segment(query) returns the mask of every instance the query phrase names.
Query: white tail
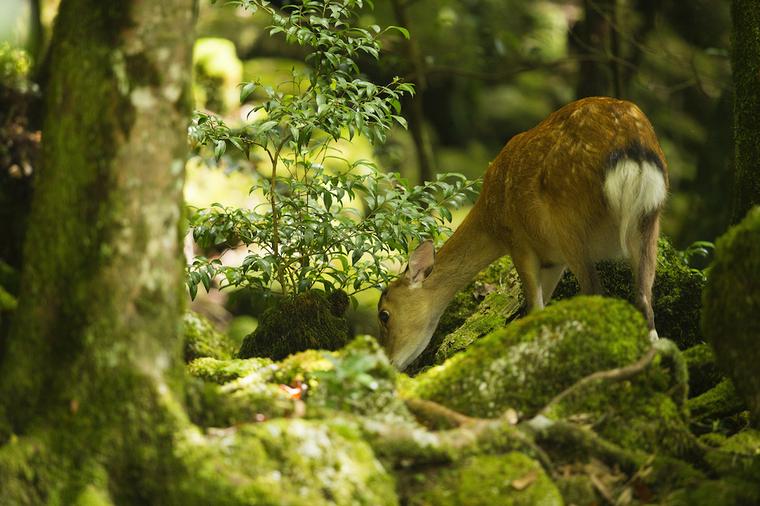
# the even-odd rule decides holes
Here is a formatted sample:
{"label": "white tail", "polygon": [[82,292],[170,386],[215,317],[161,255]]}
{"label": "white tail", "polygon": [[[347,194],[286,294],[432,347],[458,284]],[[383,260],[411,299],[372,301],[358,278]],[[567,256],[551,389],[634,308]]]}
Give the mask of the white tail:
{"label": "white tail", "polygon": [[618,220],[620,232],[620,245],[624,257],[629,257],[631,253],[628,246],[632,238],[636,233],[641,220],[645,216],[660,208],[663,204],[667,195],[667,187],[662,169],[655,163],[648,161],[638,161],[626,158],[618,161],[614,167],[610,169],[604,183],[604,193],[608,203]]}

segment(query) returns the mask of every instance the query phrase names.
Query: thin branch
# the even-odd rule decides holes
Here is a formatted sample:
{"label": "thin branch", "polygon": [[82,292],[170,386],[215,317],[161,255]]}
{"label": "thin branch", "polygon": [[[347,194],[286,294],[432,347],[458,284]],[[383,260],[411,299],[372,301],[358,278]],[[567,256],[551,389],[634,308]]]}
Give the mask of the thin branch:
{"label": "thin branch", "polygon": [[604,371],[598,371],[583,378],[557,395],[544,406],[539,412],[537,416],[546,416],[547,412],[569,396],[585,388],[589,385],[597,382],[604,381],[616,382],[632,378],[645,370],[652,362],[657,355],[658,349],[653,345],[640,359],[633,363],[624,367],[612,369]]}

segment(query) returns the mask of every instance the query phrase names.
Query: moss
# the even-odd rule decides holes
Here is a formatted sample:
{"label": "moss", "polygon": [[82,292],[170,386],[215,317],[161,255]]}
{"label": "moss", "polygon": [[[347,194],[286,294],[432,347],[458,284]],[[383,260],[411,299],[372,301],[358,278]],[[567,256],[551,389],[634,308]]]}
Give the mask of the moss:
{"label": "moss", "polygon": [[7,291],[0,285],[0,312],[9,312],[15,310],[17,306],[17,299]]}
{"label": "moss", "polygon": [[747,408],[742,399],[737,394],[734,385],[730,379],[724,379],[718,385],[696,397],[689,399],[687,404],[693,419],[696,423],[704,425],[710,425],[718,419],[738,413]]}
{"label": "moss", "polygon": [[692,347],[684,351],[683,355],[687,363],[689,372],[689,395],[693,397],[699,395],[716,386],[721,380],[723,376],[719,370],[715,360],[714,352],[709,344],[704,343]]}
{"label": "moss", "polygon": [[[511,293],[516,292],[521,296],[516,272],[509,257],[503,257],[478,274],[466,287],[457,293],[442,315],[429,344],[420,356],[406,370],[411,373],[419,372],[422,368],[436,363],[436,355],[441,344],[448,335],[456,330],[470,318],[487,296],[494,292],[501,293],[507,291]],[[518,290],[512,290],[517,286]]]}
{"label": "moss", "polygon": [[232,319],[227,329],[227,335],[232,342],[235,350],[239,349],[246,335],[252,333],[258,325],[258,320],[253,317],[244,315],[242,316],[238,316]]}
{"label": "moss", "polygon": [[[658,258],[656,274],[653,290],[653,308],[655,316],[655,322],[659,335],[677,343],[682,350],[702,342],[699,322],[702,303],[701,296],[705,281],[703,273],[689,267],[667,239],[661,238],[658,243]],[[615,297],[634,302],[633,276],[626,262],[600,262],[597,266],[605,293]],[[561,299],[573,296],[579,292],[579,286],[572,273],[566,272],[555,291],[554,299]]]}
{"label": "moss", "polygon": [[517,295],[514,290],[511,294],[500,291],[489,294],[477,308],[473,314],[457,329],[445,337],[436,351],[435,356],[435,363],[440,364],[455,354],[464,350],[477,340],[504,326],[506,321],[517,314],[521,306],[521,297]]}
{"label": "moss", "polygon": [[239,359],[221,360],[209,357],[203,357],[194,360],[186,367],[190,375],[206,381],[222,384],[260,371],[267,368],[271,377],[272,361],[268,359],[257,358],[249,359]]}
{"label": "moss", "polygon": [[582,475],[573,475],[575,476],[562,477],[556,482],[565,503],[566,504],[578,506],[593,506],[601,503],[600,498],[596,492],[593,482],[588,476]]}
{"label": "moss", "polygon": [[329,369],[313,371],[304,375],[310,387],[306,402],[311,406],[323,407],[391,422],[411,422],[413,418],[396,391],[397,370],[391,364],[377,341],[372,336],[359,336],[342,350],[324,355],[331,364]]}
{"label": "moss", "polygon": [[342,317],[342,313],[336,314],[341,305],[334,302],[340,295],[325,296],[324,292],[313,290],[293,297],[280,300],[278,305],[265,311],[256,330],[245,338],[238,354],[239,358],[264,357],[280,360],[291,354],[308,349],[318,349],[335,350],[345,345],[350,337],[347,321]]}
{"label": "moss", "polygon": [[184,335],[184,357],[186,362],[190,362],[195,359],[201,357],[209,357],[222,360],[229,359],[234,351],[232,343],[224,334],[216,330],[213,325],[204,317],[198,313],[189,311],[184,314],[182,322]]}
{"label": "moss", "polygon": [[186,504],[206,504],[210,501],[219,506],[248,504],[293,506],[348,505],[380,506],[397,504],[394,481],[377,460],[371,449],[352,428],[338,423],[321,423],[295,419],[291,420],[274,420],[264,423],[220,430],[210,430],[206,436],[193,429],[188,429],[175,445],[177,454],[194,472],[194,479],[183,483],[181,492]]}
{"label": "moss", "polygon": [[269,419],[290,416],[295,408],[292,399],[279,385],[270,383],[254,374],[248,377],[220,385],[197,380],[188,382],[186,386],[185,404],[190,421],[202,427],[229,427],[243,423],[258,422]]}
{"label": "moss", "polygon": [[406,504],[413,506],[433,505],[440,506],[489,506],[497,504],[504,506],[562,505],[563,501],[558,489],[545,473],[538,463],[525,455],[517,452],[511,452],[503,455],[485,455],[468,458],[452,467],[440,469],[428,472],[419,490],[412,491],[406,499]]}
{"label": "moss", "polygon": [[49,452],[49,442],[43,438],[12,436],[10,440],[0,448],[0,503],[22,506],[32,506],[47,503],[51,495],[55,493],[52,489],[54,485],[53,473],[48,461]]}
{"label": "moss", "polygon": [[[760,474],[760,432],[752,429],[745,429],[730,437],[722,439],[714,448],[707,452],[706,460],[712,468],[721,476],[731,476],[747,480],[753,480],[757,483],[757,478]],[[760,484],[756,490],[760,495]]]}
{"label": "moss", "polygon": [[733,478],[723,478],[719,480],[708,480],[697,483],[690,487],[679,490],[667,496],[661,503],[664,506],[740,506],[760,503],[760,491],[756,483]]}
{"label": "moss", "polygon": [[711,342],[720,366],[733,380],[739,394],[746,401],[752,415],[754,426],[760,426],[760,377],[757,373],[757,365],[760,361],[760,349],[757,345],[757,338],[760,334],[760,291],[757,286],[760,275],[760,207],[755,207],[741,223],[733,227],[717,241],[714,262],[711,267],[704,295],[704,310],[702,325],[705,335]]}
{"label": "moss", "polygon": [[431,369],[414,379],[410,394],[438,402],[469,415],[490,417],[497,416],[510,407],[529,415],[541,407],[555,395],[590,373],[629,364],[639,358],[650,345],[642,315],[626,302],[598,297],[579,297],[568,301],[564,301],[512,323],[474,343],[468,350],[449,359],[445,364]]}

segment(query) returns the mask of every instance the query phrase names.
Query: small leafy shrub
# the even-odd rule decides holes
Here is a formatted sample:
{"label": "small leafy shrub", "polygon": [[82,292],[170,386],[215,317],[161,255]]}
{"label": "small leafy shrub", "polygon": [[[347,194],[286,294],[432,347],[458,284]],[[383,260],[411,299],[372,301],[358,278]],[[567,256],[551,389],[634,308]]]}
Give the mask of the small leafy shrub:
{"label": "small leafy shrub", "polygon": [[[212,114],[198,113],[189,132],[195,146],[208,146],[219,160],[231,147],[248,156],[253,152],[269,161],[269,173],[261,177],[250,191],[262,203],[253,209],[228,208],[217,204],[191,213],[190,221],[196,241],[203,247],[228,248],[243,244],[249,253],[239,267],[223,266],[220,261],[197,257],[188,271],[188,287],[193,298],[200,283],[208,289],[213,278],[220,276],[222,287],[246,287],[298,295],[316,287],[329,292],[342,288],[350,295],[390,280],[388,267],[402,262],[409,247],[429,237],[440,242],[449,231],[443,224],[451,219],[451,209],[477,194],[477,185],[458,175],[443,175],[436,180],[413,188],[397,174],[383,174],[367,161],[350,162],[336,155],[334,143],[360,135],[375,143],[383,143],[393,124],[407,125],[400,113],[400,98],[413,92],[413,86],[396,78],[388,85],[380,86],[361,78],[357,62],[360,58],[379,58],[381,37],[390,31],[409,36],[404,28],[372,26],[366,29],[355,26],[355,10],[372,3],[362,0],[303,0],[278,12],[264,0],[244,0],[233,3],[250,10],[264,10],[272,19],[270,35],[284,34],[287,41],[309,48],[307,73],[292,70],[292,80],[277,89],[253,82],[241,83],[240,102],[254,101],[251,111],[256,120],[234,129]],[[343,165],[341,170],[330,169],[336,161]]]}

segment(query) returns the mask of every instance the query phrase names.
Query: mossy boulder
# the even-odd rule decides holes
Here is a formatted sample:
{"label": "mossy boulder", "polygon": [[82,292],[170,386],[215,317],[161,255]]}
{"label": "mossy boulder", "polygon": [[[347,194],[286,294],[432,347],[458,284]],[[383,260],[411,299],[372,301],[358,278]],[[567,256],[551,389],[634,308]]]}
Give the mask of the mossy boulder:
{"label": "mossy boulder", "polygon": [[[653,290],[653,309],[655,316],[655,322],[659,335],[676,342],[681,350],[703,342],[699,324],[702,301],[702,292],[705,282],[704,274],[700,271],[689,267],[679,252],[675,250],[667,239],[661,238],[658,243],[658,256],[656,274]],[[605,261],[596,264],[600,276],[605,294],[633,302],[635,298],[632,273],[626,261]],[[566,272],[555,291],[554,299],[563,299],[579,294],[579,285],[572,273]]]}
{"label": "mossy boulder", "polygon": [[189,311],[184,314],[182,322],[184,338],[184,357],[186,362],[190,362],[195,359],[202,357],[209,357],[217,359],[224,360],[231,358],[234,348],[232,343],[226,335],[216,330],[211,322],[203,316],[193,311]]}
{"label": "mossy boulder", "polygon": [[464,350],[477,340],[504,326],[510,321],[516,318],[521,308],[522,302],[519,285],[511,285],[511,289],[500,289],[487,295],[472,314],[465,321],[459,328],[445,336],[435,353],[434,364],[441,364],[454,355]]}
{"label": "mossy boulder", "polygon": [[689,396],[695,397],[716,386],[724,378],[717,365],[714,353],[710,345],[706,343],[703,343],[692,347],[684,351],[683,355],[688,366],[689,376]]}
{"label": "mossy boulder", "polygon": [[596,371],[623,366],[636,361],[649,347],[646,326],[640,313],[627,302],[595,296],[576,298],[558,303],[541,311],[516,321],[474,343],[468,350],[453,357],[446,362],[419,375],[410,385],[411,393],[419,397],[432,400],[472,416],[493,417],[501,414],[508,408],[513,408],[527,415],[533,414],[554,396],[583,377]]}
{"label": "mossy boulder", "polygon": [[491,506],[495,505],[506,506],[560,506],[564,504],[560,492],[538,463],[522,453],[511,452],[501,455],[481,455],[468,458],[450,467],[427,471],[419,484],[407,495],[405,504],[412,506]]}
{"label": "mossy boulder", "polygon": [[706,430],[710,429],[721,419],[735,415],[746,409],[746,405],[743,400],[737,393],[732,381],[727,378],[725,378],[714,387],[699,395],[690,399],[687,404],[694,424],[698,427],[702,427]]}
{"label": "mossy boulder", "polygon": [[188,371],[190,375],[208,382],[222,384],[257,373],[268,373],[267,378],[271,377],[273,368],[273,362],[269,359],[262,358],[240,359],[233,359],[221,360],[209,357],[204,357],[193,360],[187,367]]}
{"label": "mossy boulder", "polygon": [[196,359],[187,366],[190,376],[203,381],[194,383],[188,388],[187,402],[194,421],[203,426],[222,426],[276,416],[283,416],[294,411],[293,396],[304,401],[309,409],[309,416],[317,416],[334,410],[390,422],[412,422],[413,418],[396,391],[398,372],[390,363],[377,341],[372,336],[359,336],[342,349],[332,352],[321,350],[309,350],[288,356],[284,361],[276,362],[263,358],[220,360],[209,358]]}
{"label": "mossy boulder", "polygon": [[336,350],[347,344],[349,337],[349,326],[343,315],[348,306],[348,299],[345,293],[340,291],[333,292],[328,295],[318,290],[313,290],[280,300],[277,306],[267,309],[263,314],[256,330],[244,338],[243,343],[238,353],[238,358],[265,357],[280,361],[291,354],[310,349]]}
{"label": "mossy boulder", "polygon": [[375,457],[372,450],[352,427],[338,422],[322,422],[294,419],[277,419],[258,424],[250,424],[219,430],[209,430],[206,435],[190,428],[176,440],[175,451],[179,459],[193,470],[194,480],[182,485],[190,488],[182,491],[190,504],[208,504],[209,497],[214,497],[214,504],[235,505],[327,506],[346,505],[382,506],[398,504],[394,480]]}
{"label": "mossy boulder", "polygon": [[745,399],[752,415],[753,426],[760,427],[760,375],[757,370],[760,359],[760,348],[757,343],[760,332],[760,257],[760,207],[754,207],[742,222],[732,228],[717,241],[714,261],[710,269],[708,282],[704,294],[704,310],[702,325],[705,336],[710,340],[721,368],[732,378],[739,394]]}

